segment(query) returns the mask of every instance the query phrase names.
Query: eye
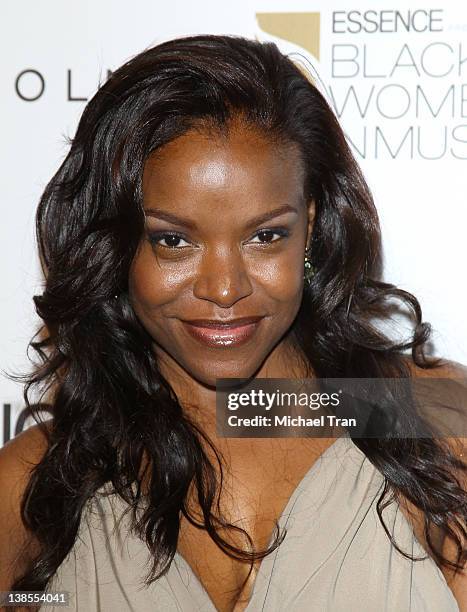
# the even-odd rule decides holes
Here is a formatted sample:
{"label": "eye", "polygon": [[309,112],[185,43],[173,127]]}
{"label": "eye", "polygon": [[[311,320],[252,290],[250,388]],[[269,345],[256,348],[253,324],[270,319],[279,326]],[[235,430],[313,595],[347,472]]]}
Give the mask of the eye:
{"label": "eye", "polygon": [[[167,232],[152,232],[148,234],[148,239],[151,244],[155,246],[161,246],[168,249],[175,249],[184,248],[188,245],[189,246],[187,241],[180,235],[175,233]],[[180,245],[181,241],[187,243],[184,245]],[[162,242],[165,241],[165,244]]]}
{"label": "eye", "polygon": [[[276,242],[282,238],[288,236],[289,232],[284,228],[269,228],[263,229],[258,231],[255,235],[255,237],[259,237],[261,239],[255,244],[266,244]],[[275,234],[279,238],[273,238]]]}

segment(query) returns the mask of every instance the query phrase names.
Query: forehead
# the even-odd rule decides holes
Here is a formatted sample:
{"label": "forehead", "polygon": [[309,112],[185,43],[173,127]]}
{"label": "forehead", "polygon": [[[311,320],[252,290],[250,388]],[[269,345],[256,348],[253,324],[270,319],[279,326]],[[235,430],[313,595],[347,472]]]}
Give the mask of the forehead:
{"label": "forehead", "polygon": [[191,199],[198,193],[213,193],[249,196],[284,198],[301,198],[303,194],[304,178],[304,167],[298,146],[294,143],[280,142],[271,139],[255,129],[241,125],[237,125],[222,133],[200,128],[191,130],[157,150],[146,162],[143,177],[143,191],[145,201],[167,197],[175,198],[179,196],[185,198],[189,191]]}

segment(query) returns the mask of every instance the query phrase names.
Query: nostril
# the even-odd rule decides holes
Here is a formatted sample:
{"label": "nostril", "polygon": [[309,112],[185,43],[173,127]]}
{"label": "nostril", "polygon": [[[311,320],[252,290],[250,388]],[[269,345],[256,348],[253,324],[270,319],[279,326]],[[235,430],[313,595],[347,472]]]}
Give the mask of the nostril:
{"label": "nostril", "polygon": [[196,297],[214,302],[223,307],[228,307],[244,297],[252,293],[253,287],[246,269],[241,261],[230,262],[230,265],[216,265],[217,262],[211,260],[210,263],[206,261],[202,271],[201,270],[193,285],[193,292]]}

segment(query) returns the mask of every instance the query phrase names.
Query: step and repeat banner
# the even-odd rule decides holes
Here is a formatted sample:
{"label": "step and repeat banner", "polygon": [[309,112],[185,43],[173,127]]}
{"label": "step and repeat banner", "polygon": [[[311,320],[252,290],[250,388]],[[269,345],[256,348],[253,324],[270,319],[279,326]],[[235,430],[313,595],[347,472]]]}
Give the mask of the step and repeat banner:
{"label": "step and repeat banner", "polygon": [[[374,2],[325,0],[240,0],[230,4],[212,0],[157,2],[153,0],[77,2],[19,0],[1,5],[1,135],[1,214],[0,369],[10,372],[29,372],[31,365],[25,349],[40,326],[31,297],[42,290],[42,280],[34,232],[34,213],[42,190],[68,151],[67,137],[72,137],[84,105],[112,70],[145,48],[174,37],[202,33],[237,34],[275,43],[308,71],[333,108],[373,192],[382,225],[384,250],[384,279],[414,293],[422,304],[423,318],[434,326],[433,353],[467,364],[466,274],[467,180],[467,3],[451,0],[440,3],[401,1]],[[0,446],[33,422],[25,418],[22,386],[0,374]],[[403,319],[394,321],[394,328],[405,325]]]}

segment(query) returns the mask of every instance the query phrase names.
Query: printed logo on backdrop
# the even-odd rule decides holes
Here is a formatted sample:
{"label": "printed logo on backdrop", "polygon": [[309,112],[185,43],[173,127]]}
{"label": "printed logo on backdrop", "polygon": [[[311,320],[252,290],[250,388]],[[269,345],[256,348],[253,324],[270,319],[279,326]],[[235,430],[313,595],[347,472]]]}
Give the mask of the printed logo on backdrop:
{"label": "printed logo on backdrop", "polygon": [[295,45],[300,49],[307,51],[314,58],[319,61],[320,57],[320,12],[302,13],[256,13],[256,18],[258,26],[261,32],[269,34]]}
{"label": "printed logo on backdrop", "polygon": [[[353,151],[359,159],[395,159],[410,160],[467,159],[467,49],[467,9],[460,5],[457,11],[428,6],[422,9],[381,10],[356,9],[302,13],[256,13],[257,39],[273,40],[294,60],[304,63],[309,74],[325,95],[340,120]],[[319,72],[319,82],[315,79],[314,71]]]}
{"label": "printed logo on backdrop", "polygon": [[[258,40],[273,40],[299,64],[303,65],[333,107],[344,128],[348,140],[356,156],[361,159],[436,160],[446,158],[467,160],[467,82],[463,82],[467,74],[467,6],[460,2],[455,10],[428,6],[417,9],[371,9],[365,6],[346,9],[303,12],[256,13],[257,33]],[[36,66],[26,66],[14,76],[13,90],[21,103],[32,104],[57,93],[56,83],[51,94],[48,89],[48,74]],[[92,94],[72,68],[64,65],[62,87],[63,100],[70,103],[85,103]],[[96,84],[112,72],[96,66]]]}
{"label": "printed logo on backdrop", "polygon": [[[16,75],[14,85],[14,90],[17,97],[24,102],[36,102],[47,96],[47,74],[35,68],[25,68]],[[63,94],[63,99],[67,102],[79,102],[86,103],[89,97],[84,94],[82,86],[72,69],[68,68],[63,68],[63,84],[62,88]],[[106,73],[106,78],[110,77],[112,72],[109,68]],[[101,74],[100,83],[104,81]]]}

